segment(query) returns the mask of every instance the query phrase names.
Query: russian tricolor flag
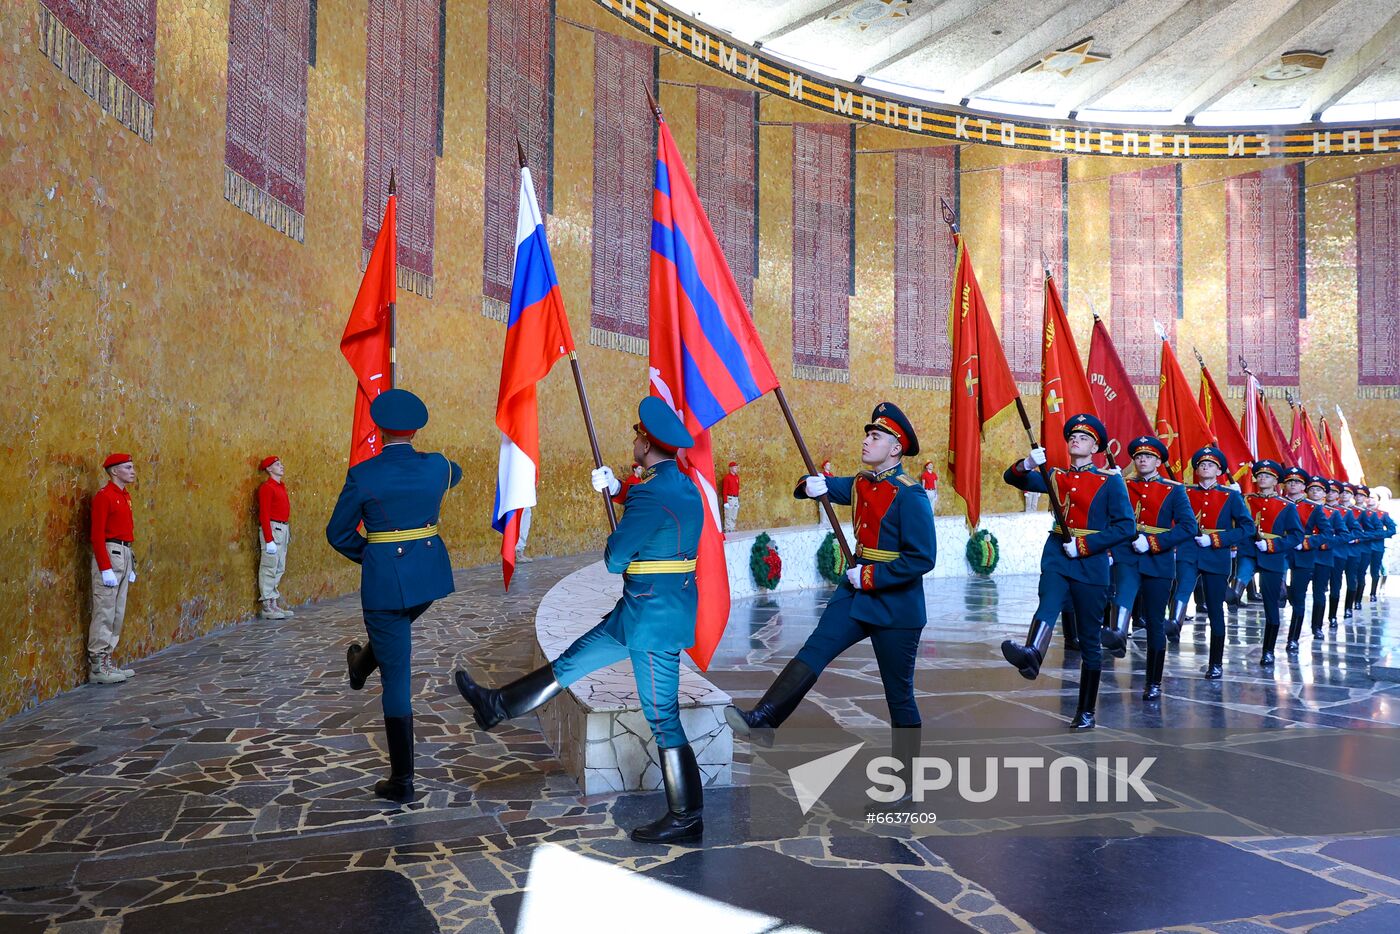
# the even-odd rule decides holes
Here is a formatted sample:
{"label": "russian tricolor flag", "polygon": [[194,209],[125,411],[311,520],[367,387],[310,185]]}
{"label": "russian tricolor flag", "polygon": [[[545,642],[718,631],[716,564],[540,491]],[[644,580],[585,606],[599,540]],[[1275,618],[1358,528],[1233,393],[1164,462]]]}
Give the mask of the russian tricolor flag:
{"label": "russian tricolor flag", "polygon": [[535,506],[540,451],[536,385],[559,359],[575,350],[529,169],[522,166],[511,297],[495,421],[502,435],[492,527],[503,534],[502,553],[504,585],[508,589],[515,566],[515,555],[522,509]]}
{"label": "russian tricolor flag", "polygon": [[759,336],[664,119],[659,122],[652,234],[649,337],[651,392],[673,406],[697,441],[693,448],[681,451],[678,463],[698,486],[708,507],[698,552],[696,577],[698,596],[696,644],[688,651],[701,670],[706,669],[728,621],[730,602],[722,529],[708,429],[719,420],[779,385]]}

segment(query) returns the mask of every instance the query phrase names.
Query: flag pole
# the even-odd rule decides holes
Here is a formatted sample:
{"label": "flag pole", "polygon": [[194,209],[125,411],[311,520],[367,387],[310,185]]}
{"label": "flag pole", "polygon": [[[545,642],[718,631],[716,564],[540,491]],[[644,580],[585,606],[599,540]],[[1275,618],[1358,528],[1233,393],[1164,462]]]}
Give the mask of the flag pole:
{"label": "flag pole", "polygon": [[[1039,471],[1045,484],[1050,499],[1051,511],[1054,519],[1061,529],[1061,540],[1067,542],[1071,540],[1069,527],[1064,518],[1051,473],[1047,465],[1042,463],[1039,467]],[[1032,447],[1040,447],[1018,388],[1015,397],[1015,404],[1022,424]],[[943,219],[954,235],[961,234],[956,214],[946,200],[940,195],[940,206]]]}
{"label": "flag pole", "polygon": [[[775,387],[774,392],[809,476],[819,474],[781,385]],[[839,548],[848,567],[854,565],[853,555],[828,494],[817,498],[831,526]],[[643,87],[647,100],[656,120],[660,121],[664,120],[664,115],[650,87],[644,83]]]}
{"label": "flag pole", "polygon": [[[595,469],[603,467],[603,462],[586,390],[576,351],[569,351],[569,361],[589,441]],[[613,500],[605,489],[602,496],[610,530],[616,530],[617,520]],[[517,149],[519,168],[523,170],[529,168],[522,143],[517,137]]]}
{"label": "flag pole", "polygon": [[[390,355],[390,371],[389,388],[397,388],[396,318],[396,301],[388,303]],[[391,166],[391,173],[388,188],[388,197],[394,197],[396,193],[396,186],[394,170]],[[389,273],[397,279],[397,267]],[[393,232],[396,239],[397,230]]]}

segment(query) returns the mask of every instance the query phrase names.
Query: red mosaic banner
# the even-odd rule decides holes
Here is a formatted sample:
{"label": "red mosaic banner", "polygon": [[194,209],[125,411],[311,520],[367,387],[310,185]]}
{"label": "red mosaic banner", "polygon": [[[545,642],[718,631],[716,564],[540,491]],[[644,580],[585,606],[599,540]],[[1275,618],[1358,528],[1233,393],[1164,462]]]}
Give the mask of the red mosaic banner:
{"label": "red mosaic banner", "polygon": [[1393,166],[1359,175],[1356,180],[1356,197],[1358,382],[1362,397],[1394,397],[1400,394],[1400,165]]}
{"label": "red mosaic banner", "polygon": [[1004,166],[1001,174],[1002,324],[1000,333],[1009,365],[1023,392],[1040,392],[1045,262],[1049,264],[1064,304],[1069,306],[1069,285],[1066,262],[1068,229],[1067,190],[1067,165],[1063,158]]}
{"label": "red mosaic banner", "polygon": [[855,156],[853,124],[796,124],[793,128],[793,240],[792,255],[793,349],[794,377],[833,382],[849,382],[849,299],[853,289],[853,199]]}
{"label": "red mosaic banner", "polygon": [[1133,384],[1156,394],[1160,367],[1160,351],[1154,323],[1162,325],[1175,347],[1176,323],[1182,312],[1181,263],[1181,186],[1179,165],[1165,165],[1134,172],[1115,175],[1110,178],[1110,323],[1112,339]]}
{"label": "red mosaic banner", "polygon": [[510,298],[519,179],[517,139],[524,149],[542,210],[548,214],[552,208],[554,37],[554,0],[490,0],[488,8],[488,48],[484,226],[483,314],[505,322]]}
{"label": "red mosaic banner", "polygon": [[368,261],[387,201],[391,170],[397,185],[398,286],[430,298],[433,292],[433,257],[435,237],[435,182],[439,71],[439,5],[437,0],[369,0],[366,82],[364,204],[362,232],[362,268]]}
{"label": "red mosaic banner", "polygon": [[894,367],[896,385],[905,388],[948,389],[952,363],[949,330],[952,278],[956,252],[949,226],[942,220],[940,199],[957,210],[959,151],[956,145],[899,150],[895,157]]}
{"label": "red mosaic banner", "polygon": [[40,50],[103,109],[148,142],[153,138],[156,28],[156,0],[40,0],[38,34]]}
{"label": "red mosaic banner", "polygon": [[645,88],[655,88],[657,69],[656,50],[647,43],[630,40],[601,30],[594,32],[594,185],[590,343],[644,355],[647,351],[650,252],[656,141],[655,119],[646,99]]}
{"label": "red mosaic banner", "polygon": [[748,91],[726,89],[701,85],[697,87],[696,188],[735,280],[747,306],[752,309],[754,280],[757,268],[758,164],[757,120],[758,114],[756,93]]}
{"label": "red mosaic banner", "polygon": [[310,0],[230,0],[224,195],[232,204],[299,242],[304,242],[308,65],[310,24]]}
{"label": "red mosaic banner", "polygon": [[1240,362],[1241,355],[1264,387],[1286,387],[1299,385],[1299,319],[1304,315],[1304,289],[1302,255],[1302,163],[1297,163],[1229,178],[1226,183],[1228,381],[1231,386],[1245,386],[1246,378]]}

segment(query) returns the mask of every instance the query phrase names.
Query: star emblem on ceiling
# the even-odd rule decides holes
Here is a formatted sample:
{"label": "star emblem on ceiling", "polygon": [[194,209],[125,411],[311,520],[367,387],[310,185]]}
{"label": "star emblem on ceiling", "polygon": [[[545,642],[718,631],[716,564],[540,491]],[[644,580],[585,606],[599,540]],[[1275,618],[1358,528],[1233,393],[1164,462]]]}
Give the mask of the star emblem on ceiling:
{"label": "star emblem on ceiling", "polygon": [[827,17],[828,21],[845,23],[863,32],[881,20],[907,18],[910,14],[908,8],[913,5],[914,0],[860,0],[850,6]]}
{"label": "star emblem on ceiling", "polygon": [[1050,53],[1026,71],[1038,71],[1055,72],[1066,78],[1079,67],[1107,60],[1110,56],[1106,54],[1095,53],[1090,50],[1093,40],[1091,36],[1070,47]]}

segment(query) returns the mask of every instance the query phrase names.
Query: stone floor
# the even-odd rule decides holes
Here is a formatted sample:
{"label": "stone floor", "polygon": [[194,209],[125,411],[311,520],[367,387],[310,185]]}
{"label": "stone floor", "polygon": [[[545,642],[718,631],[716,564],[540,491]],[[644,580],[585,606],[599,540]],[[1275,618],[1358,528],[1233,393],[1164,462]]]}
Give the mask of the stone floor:
{"label": "stone floor", "polygon": [[[418,800],[404,808],[377,802],[367,789],[385,768],[376,678],[362,694],[345,687],[343,648],[363,632],[353,598],[301,608],[293,621],[255,623],[176,647],[135,664],[136,679],[122,686],[78,689],[0,726],[0,932],[512,931],[549,897],[566,898],[577,930],[687,930],[716,901],[760,921],[706,930],[929,931],[1398,931],[1400,913],[1400,685],[1369,681],[1367,660],[1396,645],[1400,622],[1394,595],[1376,604],[1267,674],[1257,666],[1258,611],[1232,613],[1224,683],[1203,682],[1204,625],[1188,632],[1168,660],[1165,701],[1150,708],[1141,702],[1141,644],[1106,671],[1094,743],[1152,743],[1180,753],[1159,781],[1160,804],[1105,813],[1046,814],[1030,806],[997,816],[873,830],[816,811],[804,817],[790,788],[760,780],[762,757],[736,742],[735,786],[707,793],[705,848],[657,848],[631,844],[624,830],[655,814],[656,796],[581,798],[530,719],[488,735],[475,731],[447,677],[461,659],[493,682],[524,670],[530,656],[533,609],[553,582],[597,557],[581,556],[527,564],[503,597],[496,567],[458,572],[459,593],[437,604],[415,627]],[[929,581],[930,614],[917,680],[927,739],[1014,732],[1052,749],[1076,700],[1077,658],[1054,648],[1039,681],[1026,682],[1000,660],[996,645],[1023,632],[1035,598],[1035,579],[1007,576],[991,582]],[[817,590],[738,602],[709,676],[738,699],[755,699],[812,629],[829,592]],[[872,651],[862,643],[834,664],[790,723],[799,736],[855,735],[887,719]],[[596,883],[565,894],[566,876],[526,879],[548,843],[613,868],[617,892],[646,892],[678,906],[670,915]]]}

